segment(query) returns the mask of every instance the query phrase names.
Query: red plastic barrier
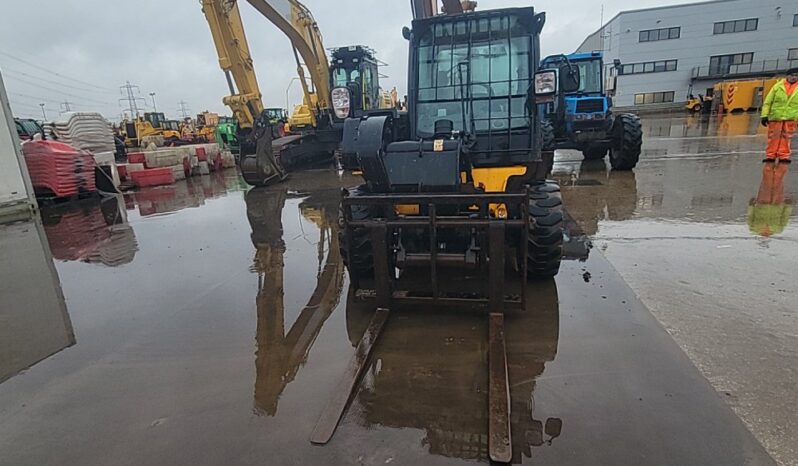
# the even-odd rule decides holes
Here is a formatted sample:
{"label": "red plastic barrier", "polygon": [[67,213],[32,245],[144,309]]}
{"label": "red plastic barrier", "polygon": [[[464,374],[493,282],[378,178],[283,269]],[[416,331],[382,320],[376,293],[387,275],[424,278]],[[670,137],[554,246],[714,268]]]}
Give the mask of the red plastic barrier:
{"label": "red plastic barrier", "polygon": [[168,167],[164,168],[160,168],[140,170],[131,173],[132,182],[140,187],[154,186],[169,185],[175,183],[173,172],[171,168]]}
{"label": "red plastic barrier", "polygon": [[33,187],[40,192],[51,193],[57,197],[70,197],[80,194],[96,192],[95,177],[95,170],[96,164],[94,158],[90,152],[77,149],[67,144],[56,141],[47,140],[43,141],[28,141],[21,146]]}
{"label": "red plastic barrier", "polygon": [[196,156],[199,161],[207,161],[207,155],[205,149],[201,147],[198,147],[194,150],[196,150]]}
{"label": "red plastic barrier", "polygon": [[145,163],[146,159],[144,153],[128,153],[128,163]]}

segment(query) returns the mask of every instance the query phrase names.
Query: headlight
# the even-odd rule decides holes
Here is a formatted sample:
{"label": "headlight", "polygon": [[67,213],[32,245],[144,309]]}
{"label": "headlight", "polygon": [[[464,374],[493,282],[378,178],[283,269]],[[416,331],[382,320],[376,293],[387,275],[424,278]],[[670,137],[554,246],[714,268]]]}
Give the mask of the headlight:
{"label": "headlight", "polygon": [[350,91],[346,88],[340,87],[338,88],[334,88],[331,93],[332,103],[336,116],[340,119],[344,119],[348,117],[350,112]]}
{"label": "headlight", "polygon": [[556,73],[553,71],[543,71],[535,74],[535,95],[548,95],[556,93]]}

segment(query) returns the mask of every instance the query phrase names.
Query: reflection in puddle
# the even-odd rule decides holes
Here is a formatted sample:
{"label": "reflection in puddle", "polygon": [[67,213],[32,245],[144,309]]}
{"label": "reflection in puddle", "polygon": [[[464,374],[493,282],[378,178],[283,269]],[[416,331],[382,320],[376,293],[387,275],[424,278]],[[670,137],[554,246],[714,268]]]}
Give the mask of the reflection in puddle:
{"label": "reflection in puddle", "polygon": [[[283,227],[282,216],[288,194],[286,189],[253,189],[246,194],[247,214],[252,230],[252,241],[256,249],[254,268],[258,276],[256,352],[255,412],[262,415],[272,416],[276,415],[279,398],[286,386],[293,381],[299,369],[306,361],[310,350],[323,326],[338,304],[343,288],[344,269],[337,243],[337,213],[336,192],[317,193],[304,198],[299,205],[300,215],[318,228],[317,263],[312,269],[316,272],[315,285],[309,298],[286,334],[286,312],[284,295],[286,246]],[[311,285],[310,279],[302,285]]]}
{"label": "reflection in puddle", "polygon": [[635,216],[638,200],[636,173],[632,171],[626,172],[609,170],[604,160],[584,160],[579,165],[573,164],[560,167],[554,174],[561,186],[563,201],[565,208],[565,226],[564,259],[586,260],[592,247],[591,237],[597,234],[600,221],[609,220],[628,220]]}
{"label": "reflection in puddle", "polygon": [[137,241],[132,227],[128,224],[126,208],[123,196],[118,195],[105,198],[93,198],[42,209],[42,219],[52,253],[56,259],[67,261],[82,261],[114,267],[132,262],[138,249]]}
{"label": "reflection in puddle", "polygon": [[[414,428],[426,432],[421,445],[432,454],[454,458],[488,460],[488,411],[487,315],[453,311],[415,312],[416,308],[394,312],[381,336],[347,417],[367,427]],[[339,194],[337,189],[318,191],[309,195],[295,193],[288,187],[251,190],[246,196],[247,213],[256,250],[253,268],[258,276],[256,353],[255,412],[266,416],[276,416],[281,395],[295,379],[323,327],[342,298],[345,273],[337,243]],[[563,421],[557,418],[539,419],[535,417],[534,391],[537,379],[556,356],[559,336],[559,304],[555,281],[529,284],[529,310],[506,315],[506,341],[512,403],[513,463],[532,455],[532,448],[549,444],[562,433]],[[346,306],[346,329],[352,348],[357,345],[375,310],[373,300],[359,297],[349,290]],[[292,281],[301,281],[304,291],[298,316],[290,323],[296,312],[288,302],[286,288],[293,285]],[[298,258],[291,245],[304,239],[314,245],[316,259]],[[287,271],[302,260],[301,279]],[[295,208],[303,220],[294,225]],[[315,279],[306,279],[312,272]]]}
{"label": "reflection in puddle", "polygon": [[184,209],[200,207],[208,200],[226,195],[230,192],[245,190],[246,186],[240,179],[232,169],[221,172],[215,172],[207,176],[189,178],[171,185],[141,189],[126,197],[129,211],[138,208],[139,214],[143,217],[161,214],[173,213]]}
{"label": "reflection in puddle", "polygon": [[781,234],[787,226],[793,210],[793,199],[789,196],[785,196],[785,178],[789,172],[790,165],[782,163],[763,163],[762,176],[757,197],[752,199],[748,209],[747,220],[749,228],[752,234],[766,237]]}
{"label": "reflection in puddle", "polygon": [[[463,313],[456,310],[438,311],[415,308],[394,312],[381,335],[349,414],[360,424],[368,428],[419,429],[425,433],[421,444],[431,454],[470,460],[488,461],[487,410],[488,382],[488,340],[487,319],[486,315]],[[537,378],[543,373],[546,363],[555,360],[559,338],[559,305],[556,285],[553,281],[533,282],[528,287],[529,305],[527,310],[507,314],[505,327],[511,399],[513,463],[518,465],[523,457],[533,456],[532,448],[549,444],[563,431],[563,421],[557,418],[539,419],[535,417],[534,391]],[[346,312],[347,329],[351,345],[355,347],[365,331],[374,311],[374,302],[357,298],[350,292]]]}

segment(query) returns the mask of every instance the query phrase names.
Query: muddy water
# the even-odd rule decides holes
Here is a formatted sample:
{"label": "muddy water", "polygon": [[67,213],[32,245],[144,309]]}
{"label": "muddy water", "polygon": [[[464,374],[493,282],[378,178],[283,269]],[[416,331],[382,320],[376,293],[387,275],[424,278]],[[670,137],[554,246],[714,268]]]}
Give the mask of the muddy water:
{"label": "muddy water", "polygon": [[[109,260],[94,260],[98,246],[75,246],[53,255],[74,337],[74,344],[0,383],[0,453],[7,464],[448,464],[487,462],[487,323],[484,315],[447,313],[421,307],[392,313],[358,392],[330,445],[313,447],[307,440],[369,319],[373,304],[350,293],[336,242],[339,188],[358,181],[326,169],[294,175],[291,181],[276,188],[247,191],[233,172],[177,184],[173,189],[152,189],[117,200],[116,215],[105,215],[83,231],[105,246],[112,230],[132,230],[135,241],[116,242]],[[597,218],[594,226],[576,211],[572,212],[570,255],[556,281],[531,284],[529,308],[507,317],[507,345],[512,402],[514,464],[769,464],[769,457],[608,262],[588,246],[606,218]],[[54,252],[70,237],[50,231],[41,241]],[[35,293],[37,280],[54,280],[33,272],[20,286]]]}

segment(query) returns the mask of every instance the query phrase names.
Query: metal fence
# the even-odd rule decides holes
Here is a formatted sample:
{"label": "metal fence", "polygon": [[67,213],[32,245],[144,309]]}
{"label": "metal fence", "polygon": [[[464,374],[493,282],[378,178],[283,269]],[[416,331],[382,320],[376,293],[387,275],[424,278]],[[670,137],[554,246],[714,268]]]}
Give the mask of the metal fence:
{"label": "metal fence", "polygon": [[755,62],[748,64],[743,64],[719,66],[706,66],[694,67],[692,71],[692,79],[709,78],[719,78],[765,74],[776,74],[798,66],[798,59],[776,59]]}

